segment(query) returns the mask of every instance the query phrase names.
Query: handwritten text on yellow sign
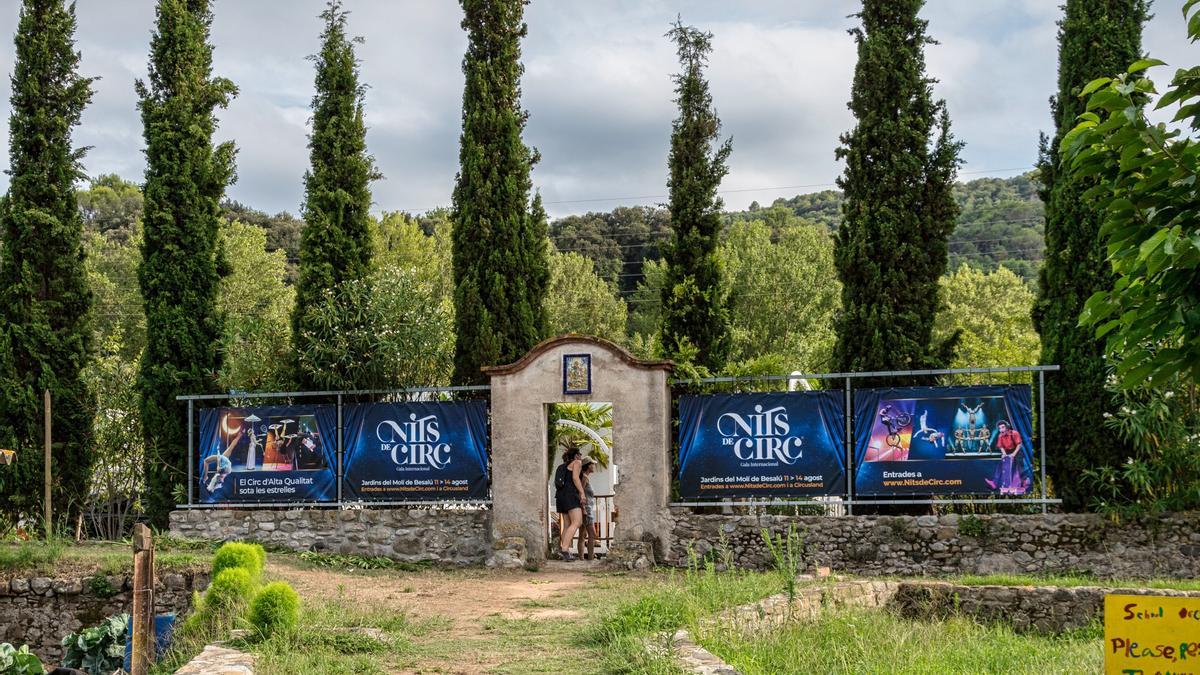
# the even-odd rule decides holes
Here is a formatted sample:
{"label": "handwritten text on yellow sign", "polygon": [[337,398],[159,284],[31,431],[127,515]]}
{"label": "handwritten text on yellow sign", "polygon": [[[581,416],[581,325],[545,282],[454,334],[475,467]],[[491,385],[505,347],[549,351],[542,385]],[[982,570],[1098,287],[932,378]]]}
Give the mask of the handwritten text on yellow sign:
{"label": "handwritten text on yellow sign", "polygon": [[1106,595],[1104,611],[1105,633],[1104,649],[1106,674],[1127,675],[1187,675],[1200,675],[1200,598],[1129,595]]}

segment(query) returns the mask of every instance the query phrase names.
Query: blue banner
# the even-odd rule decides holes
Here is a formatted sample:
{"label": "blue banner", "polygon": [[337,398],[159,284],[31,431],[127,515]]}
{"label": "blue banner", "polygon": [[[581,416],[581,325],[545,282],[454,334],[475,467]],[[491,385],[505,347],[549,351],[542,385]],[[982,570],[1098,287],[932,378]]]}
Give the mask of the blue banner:
{"label": "blue banner", "polygon": [[845,494],[844,408],[842,391],[732,394],[679,397],[679,475],[680,495],[685,498],[788,497]]}
{"label": "blue banner", "polygon": [[333,502],[336,498],[336,407],[327,405],[240,408],[224,407],[202,410],[200,416],[200,437],[197,472],[197,502],[205,503]]}
{"label": "blue banner", "polygon": [[486,499],[488,489],[487,404],[484,400],[460,402],[419,402],[349,405],[344,408],[345,445],[343,498],[347,500],[380,501],[397,501]]}
{"label": "blue banner", "polygon": [[1024,495],[1032,488],[1032,450],[1031,397],[1029,385],[988,385],[976,386],[869,389],[855,391],[855,496],[940,495]]}

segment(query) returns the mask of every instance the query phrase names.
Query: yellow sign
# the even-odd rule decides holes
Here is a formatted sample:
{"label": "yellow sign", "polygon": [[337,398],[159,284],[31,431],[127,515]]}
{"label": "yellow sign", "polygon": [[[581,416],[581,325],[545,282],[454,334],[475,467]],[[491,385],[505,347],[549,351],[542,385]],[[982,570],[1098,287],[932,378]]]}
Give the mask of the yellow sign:
{"label": "yellow sign", "polygon": [[1142,595],[1106,595],[1104,611],[1104,654],[1106,675],[1200,675],[1200,598],[1174,597]]}
{"label": "yellow sign", "polygon": [[12,450],[0,449],[0,464],[4,465],[8,465],[15,461],[15,457],[16,453]]}

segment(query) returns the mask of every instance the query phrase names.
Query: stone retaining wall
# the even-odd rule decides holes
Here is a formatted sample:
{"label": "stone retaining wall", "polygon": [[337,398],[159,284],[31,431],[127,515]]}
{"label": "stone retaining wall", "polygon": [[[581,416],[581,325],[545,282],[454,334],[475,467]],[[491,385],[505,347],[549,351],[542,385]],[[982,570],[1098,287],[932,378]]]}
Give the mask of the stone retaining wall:
{"label": "stone retaining wall", "polygon": [[738,566],[762,569],[770,565],[770,556],[762,536],[763,528],[780,535],[793,524],[803,538],[806,560],[813,566],[826,566],[858,575],[907,575],[930,576],[965,574],[1021,573],[1033,574],[1080,573],[1106,578],[1200,577],[1200,513],[1182,513],[1117,524],[1095,514],[944,516],[864,516],[830,517],[805,516],[697,514],[687,507],[671,508],[675,525],[665,560],[670,564],[686,566],[690,550],[703,557],[725,542]]}
{"label": "stone retaining wall", "polygon": [[902,615],[919,619],[939,619],[958,614],[969,616],[983,622],[998,622],[1010,625],[1018,632],[1028,631],[1055,634],[1082,628],[1103,619],[1104,599],[1106,594],[1200,597],[1200,592],[1159,589],[1129,588],[1025,586],[971,586],[939,582],[901,582],[889,603]]}
{"label": "stone retaining wall", "polygon": [[[62,654],[61,641],[63,637],[82,628],[97,626],[111,615],[131,612],[131,577],[76,578],[20,577],[0,578],[0,642],[8,642],[18,646],[25,644],[47,663],[56,663]],[[156,613],[174,613],[182,615],[190,608],[193,590],[200,591],[208,586],[207,574],[166,574],[157,580],[155,596]]]}
{"label": "stone retaining wall", "polygon": [[483,564],[491,552],[489,536],[489,511],[475,510],[415,508],[339,510],[333,509],[196,509],[175,511],[170,516],[171,535],[185,538],[215,540],[248,540],[277,545],[299,551],[314,551],[365,556],[381,556],[408,562],[427,561],[459,565]]}

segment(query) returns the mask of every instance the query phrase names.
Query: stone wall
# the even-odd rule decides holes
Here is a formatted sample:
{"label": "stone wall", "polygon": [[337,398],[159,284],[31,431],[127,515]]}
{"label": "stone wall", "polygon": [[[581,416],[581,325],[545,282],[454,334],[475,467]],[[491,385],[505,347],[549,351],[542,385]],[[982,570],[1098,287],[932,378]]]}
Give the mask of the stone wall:
{"label": "stone wall", "polygon": [[428,561],[459,565],[483,565],[491,551],[489,536],[489,510],[414,508],[339,510],[335,509],[265,509],[205,509],[177,510],[170,515],[170,530],[172,535],[185,538],[223,541],[232,540],[250,540],[284,547],[299,551],[315,551],[366,556],[381,556],[408,562]]}
{"label": "stone wall", "polygon": [[671,508],[675,524],[666,562],[686,566],[690,550],[704,556],[725,541],[739,567],[763,568],[770,565],[770,556],[762,537],[762,529],[785,534],[792,523],[801,534],[807,563],[859,575],[904,575],[941,576],[961,574],[1023,573],[1030,574],[1087,574],[1105,578],[1200,577],[1200,513],[1173,514],[1116,524],[1096,514],[946,516],[854,516],[840,517],[697,514],[687,507]]}
{"label": "stone wall", "polygon": [[1159,589],[1131,588],[1024,586],[971,586],[941,582],[900,582],[889,604],[901,614],[916,619],[939,619],[954,615],[966,615],[983,622],[1005,623],[1019,632],[1029,631],[1054,634],[1082,628],[1103,618],[1104,598],[1106,594],[1200,597],[1200,592]]}
{"label": "stone wall", "polygon": [[[63,637],[80,629],[98,625],[111,615],[131,612],[131,577],[68,578],[19,577],[0,578],[0,642],[8,642],[18,646],[25,644],[47,663],[56,663],[62,654],[61,641]],[[156,612],[183,614],[190,608],[193,590],[200,591],[208,586],[207,574],[166,574],[157,580],[155,596]]]}

